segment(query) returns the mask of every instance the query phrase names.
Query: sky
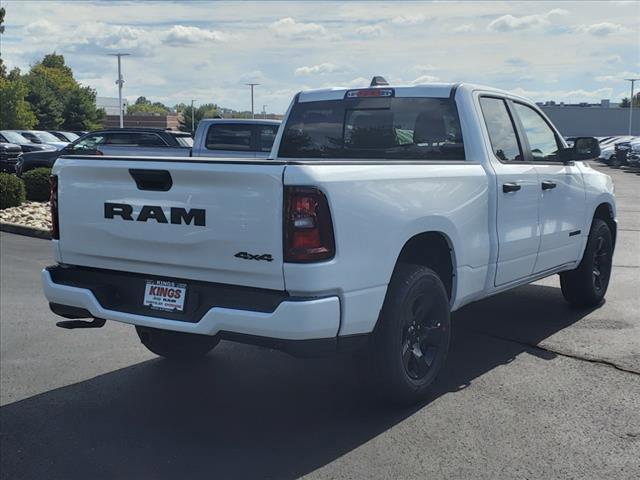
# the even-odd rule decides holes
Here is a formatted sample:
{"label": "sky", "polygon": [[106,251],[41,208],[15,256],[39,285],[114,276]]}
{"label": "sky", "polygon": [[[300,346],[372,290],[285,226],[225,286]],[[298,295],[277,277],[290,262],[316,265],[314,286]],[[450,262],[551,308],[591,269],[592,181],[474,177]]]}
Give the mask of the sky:
{"label": "sky", "polygon": [[299,2],[218,2],[26,1],[2,0],[7,12],[1,47],[2,57],[10,69],[18,65],[23,71],[52,50],[63,55],[79,81],[96,89],[99,96],[117,97],[115,58],[106,54],[122,51],[132,55],[123,59],[124,96],[132,102],[139,96],[173,105],[181,102],[212,103],[239,110],[250,110],[249,82],[261,83],[255,90],[255,110],[283,114],[296,91],[335,86],[366,87],[373,75],[382,75],[392,84],[415,84],[431,82],[474,82],[504,89],[541,101],[594,102],[607,98],[616,101],[629,94],[629,84],[623,78],[640,77],[640,1],[570,2],[533,1],[521,2]]}

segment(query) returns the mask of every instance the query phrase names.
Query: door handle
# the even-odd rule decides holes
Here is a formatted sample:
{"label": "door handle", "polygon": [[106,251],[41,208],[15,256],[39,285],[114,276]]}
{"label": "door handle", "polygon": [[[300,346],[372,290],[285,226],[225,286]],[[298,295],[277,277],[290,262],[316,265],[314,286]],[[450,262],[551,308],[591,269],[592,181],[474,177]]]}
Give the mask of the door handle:
{"label": "door handle", "polygon": [[172,179],[169,171],[163,170],[129,169],[129,173],[135,181],[138,189],[140,190],[157,191],[169,191],[172,186]]}
{"label": "door handle", "polygon": [[517,191],[521,189],[520,185],[516,183],[506,183],[504,184],[503,185],[503,192],[506,193],[513,192]]}
{"label": "door handle", "polygon": [[548,190],[556,188],[556,183],[551,181],[544,181],[541,183],[542,189],[543,190]]}

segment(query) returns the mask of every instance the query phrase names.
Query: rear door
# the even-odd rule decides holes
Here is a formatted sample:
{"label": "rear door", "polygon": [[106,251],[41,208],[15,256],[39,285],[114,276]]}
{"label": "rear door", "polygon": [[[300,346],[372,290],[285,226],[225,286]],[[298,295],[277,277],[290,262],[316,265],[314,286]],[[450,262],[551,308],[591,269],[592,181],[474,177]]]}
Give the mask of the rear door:
{"label": "rear door", "polygon": [[512,115],[504,99],[490,96],[481,96],[480,103],[493,153],[498,161],[494,163],[497,194],[497,233],[499,242],[495,284],[502,285],[524,278],[532,274],[536,260],[540,238],[538,217],[539,187],[538,177],[535,167],[524,162],[523,149]]}
{"label": "rear door", "polygon": [[53,171],[58,175],[60,232],[59,248],[62,262],[68,264],[170,277],[281,290],[284,286],[282,266],[282,180],[284,165],[280,162],[257,162],[252,159],[222,162],[200,161],[141,161],[95,156],[86,158],[59,158]]}
{"label": "rear door", "polygon": [[586,205],[584,181],[578,166],[574,164],[563,164],[558,153],[563,146],[558,136],[542,115],[531,106],[513,101],[512,106],[524,133],[525,159],[534,165],[539,178],[538,193],[540,197],[540,222],[541,234],[539,251],[533,273],[542,272],[564,264],[574,262],[579,258],[583,237],[587,235],[585,221]]}

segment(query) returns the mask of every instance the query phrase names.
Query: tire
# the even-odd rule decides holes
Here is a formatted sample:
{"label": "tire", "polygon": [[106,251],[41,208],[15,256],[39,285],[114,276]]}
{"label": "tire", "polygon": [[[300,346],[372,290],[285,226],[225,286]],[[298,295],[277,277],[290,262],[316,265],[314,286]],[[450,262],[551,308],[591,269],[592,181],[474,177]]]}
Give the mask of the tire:
{"label": "tire", "polygon": [[172,360],[183,361],[195,360],[203,357],[213,349],[220,340],[216,337],[163,330],[152,328],[136,326],[136,331],[140,340],[145,347],[156,355]]}
{"label": "tire", "polygon": [[449,347],[451,330],[449,299],[442,281],[434,271],[424,266],[400,264],[396,269],[392,277],[374,336],[373,353],[377,365],[376,375],[381,386],[380,394],[397,404],[413,404],[423,399],[445,362]]}
{"label": "tire", "polygon": [[611,273],[613,250],[612,234],[606,222],[596,218],[593,222],[583,257],[578,267],[574,270],[561,273],[560,278],[561,287],[564,298],[572,305],[578,307],[594,307],[601,304],[607,291]]}

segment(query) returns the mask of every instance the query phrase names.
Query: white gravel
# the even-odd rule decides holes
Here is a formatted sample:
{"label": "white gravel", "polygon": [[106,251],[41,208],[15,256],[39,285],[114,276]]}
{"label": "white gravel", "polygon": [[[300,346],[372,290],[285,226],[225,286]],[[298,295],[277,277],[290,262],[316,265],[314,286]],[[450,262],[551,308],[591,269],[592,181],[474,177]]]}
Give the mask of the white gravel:
{"label": "white gravel", "polygon": [[49,230],[51,225],[50,215],[49,202],[32,202],[28,201],[18,207],[12,207],[0,211],[0,222],[16,224],[30,227],[34,227]]}

